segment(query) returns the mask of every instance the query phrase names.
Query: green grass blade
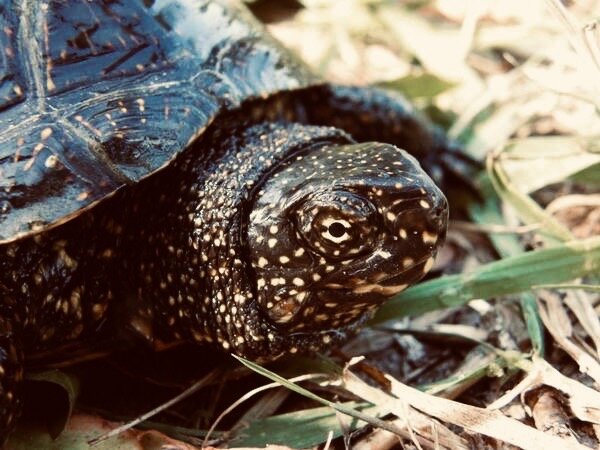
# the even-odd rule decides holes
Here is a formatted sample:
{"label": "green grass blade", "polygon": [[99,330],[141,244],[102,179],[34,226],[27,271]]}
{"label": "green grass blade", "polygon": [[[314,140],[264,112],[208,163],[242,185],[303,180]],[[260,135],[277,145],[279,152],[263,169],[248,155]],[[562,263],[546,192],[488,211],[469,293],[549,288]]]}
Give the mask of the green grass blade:
{"label": "green grass blade", "polygon": [[[500,212],[500,200],[496,194],[488,176],[485,175],[480,178],[480,185],[486,201],[479,203],[474,203],[470,205],[469,212],[473,220],[480,224],[495,224],[502,223],[504,220]],[[534,352],[540,355],[544,354],[545,345],[544,328],[542,321],[540,317],[535,296],[528,292],[520,293],[519,299],[522,312]],[[515,235],[507,234],[490,234],[489,238],[501,257],[505,258],[524,253],[519,239]]]}
{"label": "green grass blade", "polygon": [[[326,440],[330,431],[334,439],[343,435],[343,430],[334,410],[328,406],[308,409],[269,417],[250,423],[248,427],[240,431],[239,436],[232,439],[230,443],[236,446],[253,447],[261,448],[269,444],[285,445],[294,448],[313,448]],[[365,403],[349,402],[342,405],[365,413],[376,412],[377,407],[369,406]]]}
{"label": "green grass blade", "polygon": [[584,169],[570,177],[573,181],[589,185],[591,188],[600,189],[600,163]]}
{"label": "green grass blade", "polygon": [[437,309],[464,304],[474,298],[483,298],[524,292],[536,285],[566,282],[586,275],[600,272],[600,235],[589,239],[568,242],[549,248],[520,254],[487,264],[468,273],[448,276],[422,283],[408,290],[384,304],[370,323],[375,324],[407,315],[416,315]]}
{"label": "green grass blade", "polygon": [[[349,425],[354,428],[360,424],[356,421],[362,421],[396,434],[403,435],[402,430],[390,423],[340,403],[330,401],[319,396],[298,385],[259,365],[236,355],[231,355],[247,367],[261,375],[266,377],[297,393],[349,416],[356,419]],[[377,411],[382,415],[389,413],[386,408],[382,408]]]}
{"label": "green grass blade", "polygon": [[401,78],[393,80],[381,82],[377,85],[383,88],[399,91],[409,99],[426,98],[432,98],[449,89],[455,86],[455,83],[444,80],[430,73],[422,73],[417,75],[411,74]]}

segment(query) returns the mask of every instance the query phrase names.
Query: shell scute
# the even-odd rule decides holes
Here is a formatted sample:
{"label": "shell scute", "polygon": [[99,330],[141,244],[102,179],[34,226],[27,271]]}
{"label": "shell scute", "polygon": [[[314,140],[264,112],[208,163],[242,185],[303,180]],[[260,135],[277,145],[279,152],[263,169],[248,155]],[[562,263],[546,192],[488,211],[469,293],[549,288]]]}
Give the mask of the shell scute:
{"label": "shell scute", "polygon": [[[41,2],[31,0],[23,6],[10,8],[7,2],[0,1],[0,23],[7,22],[14,34],[0,30],[0,43],[8,42],[17,54],[15,62],[8,61],[5,51],[0,69],[21,87],[16,92],[13,84],[0,83],[0,194],[0,243],[10,242],[70,219],[123,186],[145,178],[166,165],[206,128],[219,113],[239,106],[243,101],[315,83],[315,78],[271,38],[264,36],[262,26],[244,12],[229,4],[206,0],[161,0],[154,2],[92,2],[80,0]],[[11,89],[24,97],[6,96],[3,104],[1,94]],[[40,147],[41,133],[48,129],[53,130]]]}
{"label": "shell scute", "polygon": [[165,30],[145,12],[143,7],[135,2],[76,2],[53,1],[46,8],[46,14],[37,20],[42,30],[43,45],[41,55],[45,65],[46,87],[49,95],[55,95],[80,86],[88,86],[95,82],[121,77],[135,76],[140,73],[162,69],[170,65],[169,41],[165,36]]}
{"label": "shell scute", "polygon": [[122,181],[102,164],[98,164],[97,155],[88,147],[80,142],[79,138],[60,126],[39,123],[30,128],[29,133],[23,136],[13,136],[0,144],[0,224],[2,224],[0,239],[14,227],[26,232],[36,232],[59,215],[64,218],[73,212],[73,204],[62,200],[66,198],[83,206],[102,198],[106,190],[117,188]]}

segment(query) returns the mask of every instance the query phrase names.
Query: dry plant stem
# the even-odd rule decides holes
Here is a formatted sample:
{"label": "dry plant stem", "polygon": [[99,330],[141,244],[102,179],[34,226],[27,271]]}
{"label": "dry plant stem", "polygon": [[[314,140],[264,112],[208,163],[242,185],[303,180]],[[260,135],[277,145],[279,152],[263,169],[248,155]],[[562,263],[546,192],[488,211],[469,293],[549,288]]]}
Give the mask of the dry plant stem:
{"label": "dry plant stem", "polygon": [[[466,374],[473,373],[473,369],[477,367],[490,367],[498,359],[498,355],[491,351],[485,346],[479,345],[469,352],[464,359],[464,360],[454,371],[455,374]],[[430,386],[426,390],[427,393],[449,399],[455,399],[474,385],[481,380],[484,375],[482,372],[481,376],[469,377],[463,379],[446,387],[436,385]]]}
{"label": "dry plant stem", "polygon": [[567,35],[573,48],[577,53],[580,58],[582,63],[589,69],[595,69],[596,75],[600,74],[600,61],[596,59],[597,48],[598,44],[591,45],[585,36],[590,32],[586,32],[586,28],[581,26],[572,15],[565,7],[560,0],[547,0],[550,9],[562,24],[567,31]]}
{"label": "dry plant stem", "polygon": [[[371,450],[375,449],[380,450],[388,450],[397,446],[400,441],[398,436],[385,430],[375,429],[374,431],[358,442],[353,445],[353,450]],[[404,426],[404,421],[401,419],[397,419],[391,422],[400,427]]]}
{"label": "dry plant stem", "polygon": [[517,386],[488,406],[488,409],[498,409],[509,403],[518,396],[533,388],[543,385],[549,386],[565,394],[571,411],[579,420],[598,425],[600,421],[600,392],[562,374],[543,359],[534,355],[531,361],[522,358],[516,359],[510,356],[509,352],[498,352],[507,358],[512,360],[514,365],[524,371],[527,375]]}
{"label": "dry plant stem", "polygon": [[352,430],[351,425],[352,417],[346,415],[341,412],[336,410],[335,413],[335,417],[342,433],[344,445],[347,450],[350,446],[351,432]]}
{"label": "dry plant stem", "polygon": [[576,441],[569,427],[569,420],[559,401],[557,400],[554,392],[549,389],[541,389],[531,407],[532,415],[536,428],[540,430],[572,441]]}
{"label": "dry plant stem", "polygon": [[465,450],[470,448],[468,442],[448,429],[448,428],[429,417],[414,409],[401,400],[393,397],[378,389],[368,385],[346,369],[344,373],[344,383],[347,389],[365,400],[377,405],[386,404],[398,418],[399,424],[398,428],[407,428],[408,432],[403,432],[402,437],[410,439],[428,447],[434,444],[436,448],[461,449]]}
{"label": "dry plant stem", "polygon": [[326,442],[325,443],[323,450],[329,450],[329,448],[331,444],[333,437],[333,431],[329,431]]}
{"label": "dry plant stem", "polygon": [[600,322],[599,318],[595,312],[589,297],[584,291],[569,291],[565,293],[565,303],[574,314],[581,325],[593,342],[595,347],[595,354],[596,358],[600,358]]}
{"label": "dry plant stem", "polygon": [[600,38],[599,40],[600,35],[597,21],[584,26],[583,31],[583,38],[586,48],[589,52],[595,65],[600,69]]}
{"label": "dry plant stem", "polygon": [[463,221],[453,221],[449,224],[453,229],[463,231],[469,231],[481,233],[498,234],[526,234],[538,230],[541,226],[538,224],[534,224],[519,226],[512,226],[497,224],[480,224]]}
{"label": "dry plant stem", "polygon": [[545,326],[561,348],[562,348],[578,363],[580,371],[588,375],[596,381],[596,383],[600,383],[600,365],[597,360],[586,352],[575,343],[572,338],[573,334],[571,323],[560,298],[555,294],[549,291],[544,291],[539,294],[538,305],[540,316]]}
{"label": "dry plant stem", "polygon": [[106,440],[111,438],[133,427],[155,415],[165,410],[193,394],[203,387],[211,383],[219,377],[222,371],[219,369],[215,369],[180,394],[156,408],[140,416],[134,420],[97,437],[89,441],[88,444],[91,447],[95,446]]}
{"label": "dry plant stem", "polygon": [[546,207],[546,211],[551,214],[553,214],[562,209],[569,208],[577,206],[588,206],[593,207],[600,206],[600,194],[591,194],[587,195],[579,194],[574,194],[570,195],[565,195],[558,198],[550,202]]}
{"label": "dry plant stem", "polygon": [[589,450],[585,446],[543,433],[516,420],[505,417],[498,411],[492,411],[429,395],[401,383],[388,375],[388,378],[392,384],[392,393],[397,397],[402,398],[413,407],[440,420],[460,426],[471,432],[478,433],[500,440],[527,450],[538,450],[542,448],[558,448],[566,450]]}
{"label": "dry plant stem", "polygon": [[[587,448],[575,442],[571,442],[543,433],[516,420],[505,417],[498,411],[491,411],[432,396],[405,385],[388,375],[386,376],[392,385],[392,393],[396,398],[368,385],[346,369],[343,379],[347,388],[371,403],[389,405],[390,410],[402,416],[407,404],[410,405],[411,420],[414,414],[422,414],[412,408],[444,421],[463,427],[468,431],[483,434],[528,450],[535,450],[543,448],[577,449],[582,450]],[[516,356],[515,352],[498,352],[528,374],[526,382],[521,385],[521,392],[530,387],[545,384],[565,393],[568,399],[570,408],[579,420],[600,424],[600,393],[584,385],[561,374],[544,360],[534,356],[532,362]],[[469,448],[465,442],[465,447],[458,445],[450,445],[449,448]],[[439,442],[445,444],[444,439],[440,437]]]}
{"label": "dry plant stem", "polygon": [[[340,403],[335,402],[325,399],[302,387],[274,373],[267,370],[255,363],[235,355],[231,355],[247,367],[260,374],[277,382],[291,390],[315,401],[324,405],[328,406],[337,411],[372,425],[395,433],[401,436],[405,436],[408,434],[405,431],[381,419],[352,408]],[[381,415],[389,413],[388,409],[382,407],[379,409],[386,412],[380,412]]]}
{"label": "dry plant stem", "polygon": [[[532,286],[532,289],[546,289],[569,290],[578,290],[596,292],[600,292],[600,285],[583,284],[571,283],[560,283],[558,284],[548,284],[538,285]],[[592,301],[589,303],[592,305],[596,302]],[[594,314],[597,315],[596,310],[594,310]]]}

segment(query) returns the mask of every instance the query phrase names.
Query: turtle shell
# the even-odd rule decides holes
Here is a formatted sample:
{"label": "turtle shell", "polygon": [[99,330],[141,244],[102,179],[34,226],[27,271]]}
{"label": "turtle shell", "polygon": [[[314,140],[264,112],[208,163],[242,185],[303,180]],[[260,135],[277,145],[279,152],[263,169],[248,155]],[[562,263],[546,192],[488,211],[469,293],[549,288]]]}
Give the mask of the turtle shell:
{"label": "turtle shell", "polygon": [[91,207],[123,186],[137,182],[165,166],[211,123],[219,113],[239,106],[243,101],[313,84],[317,80],[284,49],[264,33],[262,26],[246,12],[223,0],[94,0],[14,1],[0,0],[0,243],[9,242],[63,223]]}

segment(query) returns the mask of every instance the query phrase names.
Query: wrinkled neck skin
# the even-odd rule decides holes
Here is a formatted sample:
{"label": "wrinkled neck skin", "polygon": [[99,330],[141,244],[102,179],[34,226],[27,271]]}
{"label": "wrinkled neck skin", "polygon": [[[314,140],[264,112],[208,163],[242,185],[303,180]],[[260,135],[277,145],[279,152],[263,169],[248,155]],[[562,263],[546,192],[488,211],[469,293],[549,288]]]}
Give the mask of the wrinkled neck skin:
{"label": "wrinkled neck skin", "polygon": [[[153,264],[142,268],[142,287],[138,289],[139,315],[152,321],[153,337],[161,340],[182,339],[199,342],[213,342],[226,350],[255,360],[272,359],[284,353],[295,353],[300,350],[320,350],[326,341],[329,346],[345,339],[363,320],[343,331],[327,330],[307,335],[282,332],[267,319],[256,297],[256,281],[249,260],[246,238],[246,223],[254,193],[277,164],[313,145],[344,144],[352,141],[343,132],[331,128],[278,124],[256,124],[245,129],[215,133],[202,143],[202,153],[210,149],[212,157],[206,157],[203,165],[192,156],[175,163],[172,176],[166,176],[167,184],[174,177],[182,177],[177,213],[166,213],[153,220],[162,228],[152,240],[154,258],[162,253],[156,246],[165,245],[166,254]],[[149,281],[157,272],[166,272],[165,279]],[[149,336],[139,320],[133,326]],[[182,229],[188,234],[177,239],[174,235]]]}

